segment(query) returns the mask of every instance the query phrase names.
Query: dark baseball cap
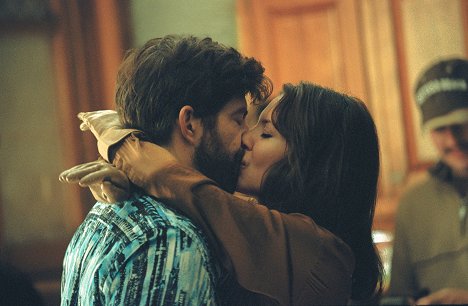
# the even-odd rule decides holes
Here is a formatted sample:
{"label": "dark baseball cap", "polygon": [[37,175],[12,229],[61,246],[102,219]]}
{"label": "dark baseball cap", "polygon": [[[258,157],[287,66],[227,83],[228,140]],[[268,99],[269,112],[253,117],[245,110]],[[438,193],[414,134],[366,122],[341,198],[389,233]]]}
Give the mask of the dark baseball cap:
{"label": "dark baseball cap", "polygon": [[430,66],[422,73],[417,82],[415,89],[415,97],[422,114],[422,123],[424,128],[433,129],[450,125],[468,123],[468,60],[459,58],[453,58],[438,61]]}

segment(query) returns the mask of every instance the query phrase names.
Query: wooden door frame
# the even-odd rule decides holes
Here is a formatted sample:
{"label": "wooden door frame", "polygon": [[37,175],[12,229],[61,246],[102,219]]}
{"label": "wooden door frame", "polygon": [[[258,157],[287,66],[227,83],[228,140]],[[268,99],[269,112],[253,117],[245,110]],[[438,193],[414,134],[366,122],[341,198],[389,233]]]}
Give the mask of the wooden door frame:
{"label": "wooden door frame", "polygon": [[[405,133],[405,142],[408,161],[408,173],[415,172],[420,172],[429,168],[433,163],[429,161],[423,161],[419,159],[417,144],[414,140],[415,131],[414,120],[414,116],[412,106],[413,102],[412,97],[412,91],[410,87],[410,82],[407,70],[408,62],[406,54],[405,37],[403,26],[403,22],[401,2],[406,0],[390,0],[391,8],[394,27],[396,48],[398,64],[398,71],[402,104],[403,112],[403,121]],[[462,25],[464,32],[465,55],[468,56],[468,0],[460,0],[460,6]]]}

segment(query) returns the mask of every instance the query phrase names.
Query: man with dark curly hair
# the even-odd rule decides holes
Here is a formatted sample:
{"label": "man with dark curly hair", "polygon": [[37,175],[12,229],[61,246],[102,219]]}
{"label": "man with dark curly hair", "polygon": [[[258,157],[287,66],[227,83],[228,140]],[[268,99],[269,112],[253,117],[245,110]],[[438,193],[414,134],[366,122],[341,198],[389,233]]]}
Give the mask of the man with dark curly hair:
{"label": "man with dark curly hair", "polygon": [[[127,128],[142,130],[145,139],[165,147],[183,164],[193,167],[215,181],[226,191],[234,192],[242,159],[241,136],[246,129],[245,118],[247,111],[246,94],[255,100],[263,100],[271,94],[271,83],[264,75],[264,68],[256,59],[244,57],[236,50],[222,45],[208,38],[201,39],[190,36],[170,36],[149,40],[143,47],[131,51],[125,59],[118,73],[116,92],[116,104],[121,123]],[[98,202],[92,209],[71,240],[65,256],[62,283],[62,305],[213,305],[219,303],[218,288],[221,278],[221,265],[213,256],[200,229],[187,218],[157,199],[136,191],[130,198],[115,205],[109,205]],[[110,152],[99,152],[108,159]]]}

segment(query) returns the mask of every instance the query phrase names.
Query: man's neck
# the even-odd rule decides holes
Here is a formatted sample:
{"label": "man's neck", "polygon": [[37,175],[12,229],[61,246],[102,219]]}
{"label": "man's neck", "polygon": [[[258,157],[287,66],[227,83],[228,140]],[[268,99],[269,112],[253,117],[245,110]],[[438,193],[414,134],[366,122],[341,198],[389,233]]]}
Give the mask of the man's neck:
{"label": "man's neck", "polygon": [[468,184],[468,175],[458,171],[456,172],[442,161],[441,161],[428,170],[431,174],[431,175],[451,185],[463,196],[467,196]]}
{"label": "man's neck", "polygon": [[177,160],[180,164],[186,166],[194,168],[193,167],[193,154],[191,150],[190,149],[183,146],[177,145],[172,143],[166,146],[161,146],[170,152]]}

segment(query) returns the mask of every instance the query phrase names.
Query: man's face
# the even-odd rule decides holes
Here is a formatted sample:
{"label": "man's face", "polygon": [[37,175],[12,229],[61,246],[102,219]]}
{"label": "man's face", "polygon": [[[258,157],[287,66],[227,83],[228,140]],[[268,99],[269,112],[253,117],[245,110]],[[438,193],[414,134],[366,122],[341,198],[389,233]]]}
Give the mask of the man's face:
{"label": "man's face", "polygon": [[220,187],[229,192],[234,192],[236,187],[243,155],[244,151],[241,148],[241,136],[247,129],[245,118],[247,111],[245,99],[233,99],[225,105],[225,106],[218,114],[215,120],[214,126],[205,128],[201,141],[195,150],[194,157],[194,166],[201,172],[218,183]]}
{"label": "man's face", "polygon": [[431,138],[443,162],[445,162],[452,170],[455,176],[462,177],[468,177],[468,123],[461,124],[446,126],[431,130]]}

